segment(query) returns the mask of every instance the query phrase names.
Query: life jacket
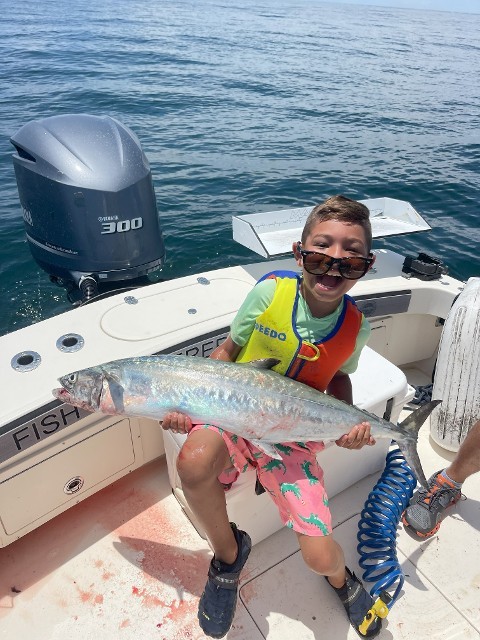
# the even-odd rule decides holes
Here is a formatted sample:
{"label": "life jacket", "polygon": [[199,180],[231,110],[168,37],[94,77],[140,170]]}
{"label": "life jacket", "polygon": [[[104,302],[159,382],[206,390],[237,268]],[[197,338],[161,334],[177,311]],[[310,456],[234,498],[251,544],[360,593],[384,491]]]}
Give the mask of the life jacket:
{"label": "life jacket", "polygon": [[328,335],[313,343],[302,339],[296,330],[296,318],[300,291],[301,277],[293,271],[275,271],[263,276],[259,282],[270,277],[276,279],[276,289],[271,303],[267,309],[258,316],[251,336],[237,357],[236,362],[249,362],[253,360],[268,358],[275,358],[281,360],[273,369],[280,373],[324,392],[335,374],[354,351],[363,316],[350,296],[344,295],[343,308],[333,329]]}

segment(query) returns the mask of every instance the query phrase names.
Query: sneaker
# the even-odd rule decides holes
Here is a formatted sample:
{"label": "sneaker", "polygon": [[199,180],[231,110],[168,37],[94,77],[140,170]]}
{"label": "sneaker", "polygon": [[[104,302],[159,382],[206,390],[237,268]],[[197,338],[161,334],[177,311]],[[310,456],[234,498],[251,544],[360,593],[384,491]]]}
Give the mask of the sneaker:
{"label": "sneaker", "polygon": [[327,577],[327,582],[337,594],[341,601],[344,607],[351,624],[356,631],[363,637],[373,638],[379,634],[382,627],[382,621],[378,617],[369,625],[368,630],[364,633],[359,630],[374,602],[372,596],[367,592],[362,583],[355,574],[346,567],[347,576],[345,585],[340,588],[336,588],[331,585]]}
{"label": "sneaker", "polygon": [[422,487],[416,491],[412,497],[408,506],[402,515],[402,521],[406,527],[420,537],[429,537],[436,533],[440,527],[443,514],[448,507],[454,505],[461,497],[461,489],[442,475],[442,469],[431,476],[428,481],[428,490]]}
{"label": "sneaker", "polygon": [[247,533],[238,529],[234,523],[230,523],[238,545],[237,559],[231,565],[223,563],[214,557],[210,564],[207,582],[199,603],[198,616],[199,624],[206,636],[216,638],[222,638],[229,630],[232,624],[236,608],[238,586],[240,573],[246,562],[251,550],[251,539]]}

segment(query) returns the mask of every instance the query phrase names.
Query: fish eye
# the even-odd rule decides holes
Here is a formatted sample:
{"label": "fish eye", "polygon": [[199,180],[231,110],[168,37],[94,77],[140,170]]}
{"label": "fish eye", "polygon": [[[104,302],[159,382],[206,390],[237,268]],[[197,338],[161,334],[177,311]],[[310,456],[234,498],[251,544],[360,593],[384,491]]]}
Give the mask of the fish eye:
{"label": "fish eye", "polygon": [[68,375],[66,379],[67,382],[69,386],[72,386],[76,383],[77,379],[77,374],[75,373],[71,373],[73,374]]}

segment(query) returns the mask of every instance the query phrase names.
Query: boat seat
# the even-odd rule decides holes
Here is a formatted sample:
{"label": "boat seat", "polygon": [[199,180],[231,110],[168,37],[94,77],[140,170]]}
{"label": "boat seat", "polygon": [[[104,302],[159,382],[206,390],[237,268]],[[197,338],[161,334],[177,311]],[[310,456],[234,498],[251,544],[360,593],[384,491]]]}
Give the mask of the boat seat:
{"label": "boat seat", "polygon": [[[369,347],[365,347],[361,354],[357,371],[351,375],[354,405],[382,417],[386,414],[392,422],[396,423],[404,405],[414,397],[414,389],[408,385],[404,372]],[[255,492],[256,472],[250,468],[238,478],[226,495],[228,517],[241,528],[247,530],[254,545],[283,527],[276,508],[266,491],[258,496]],[[331,498],[365,477],[383,468],[390,444],[389,439],[379,439],[374,447],[364,447],[360,450],[349,450],[335,446],[334,442],[328,443],[323,451],[318,454],[319,461],[324,471],[327,494]],[[164,431],[164,439],[169,478],[173,492],[186,514],[202,537],[206,537],[204,531],[193,515],[186,501],[176,467],[178,454],[187,436]]]}

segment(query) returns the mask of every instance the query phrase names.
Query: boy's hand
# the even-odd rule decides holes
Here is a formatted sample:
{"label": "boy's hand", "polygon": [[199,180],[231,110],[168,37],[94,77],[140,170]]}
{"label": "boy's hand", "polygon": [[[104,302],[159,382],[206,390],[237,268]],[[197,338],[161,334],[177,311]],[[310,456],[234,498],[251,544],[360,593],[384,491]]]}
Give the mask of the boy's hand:
{"label": "boy's hand", "polygon": [[345,434],[335,441],[337,446],[349,449],[361,449],[364,445],[373,446],[376,442],[370,434],[370,425],[367,421],[354,426],[348,434]]}
{"label": "boy's hand", "polygon": [[188,415],[178,412],[171,412],[166,414],[163,420],[160,424],[164,430],[170,430],[175,433],[181,433],[185,434],[189,432],[192,427],[192,422]]}

